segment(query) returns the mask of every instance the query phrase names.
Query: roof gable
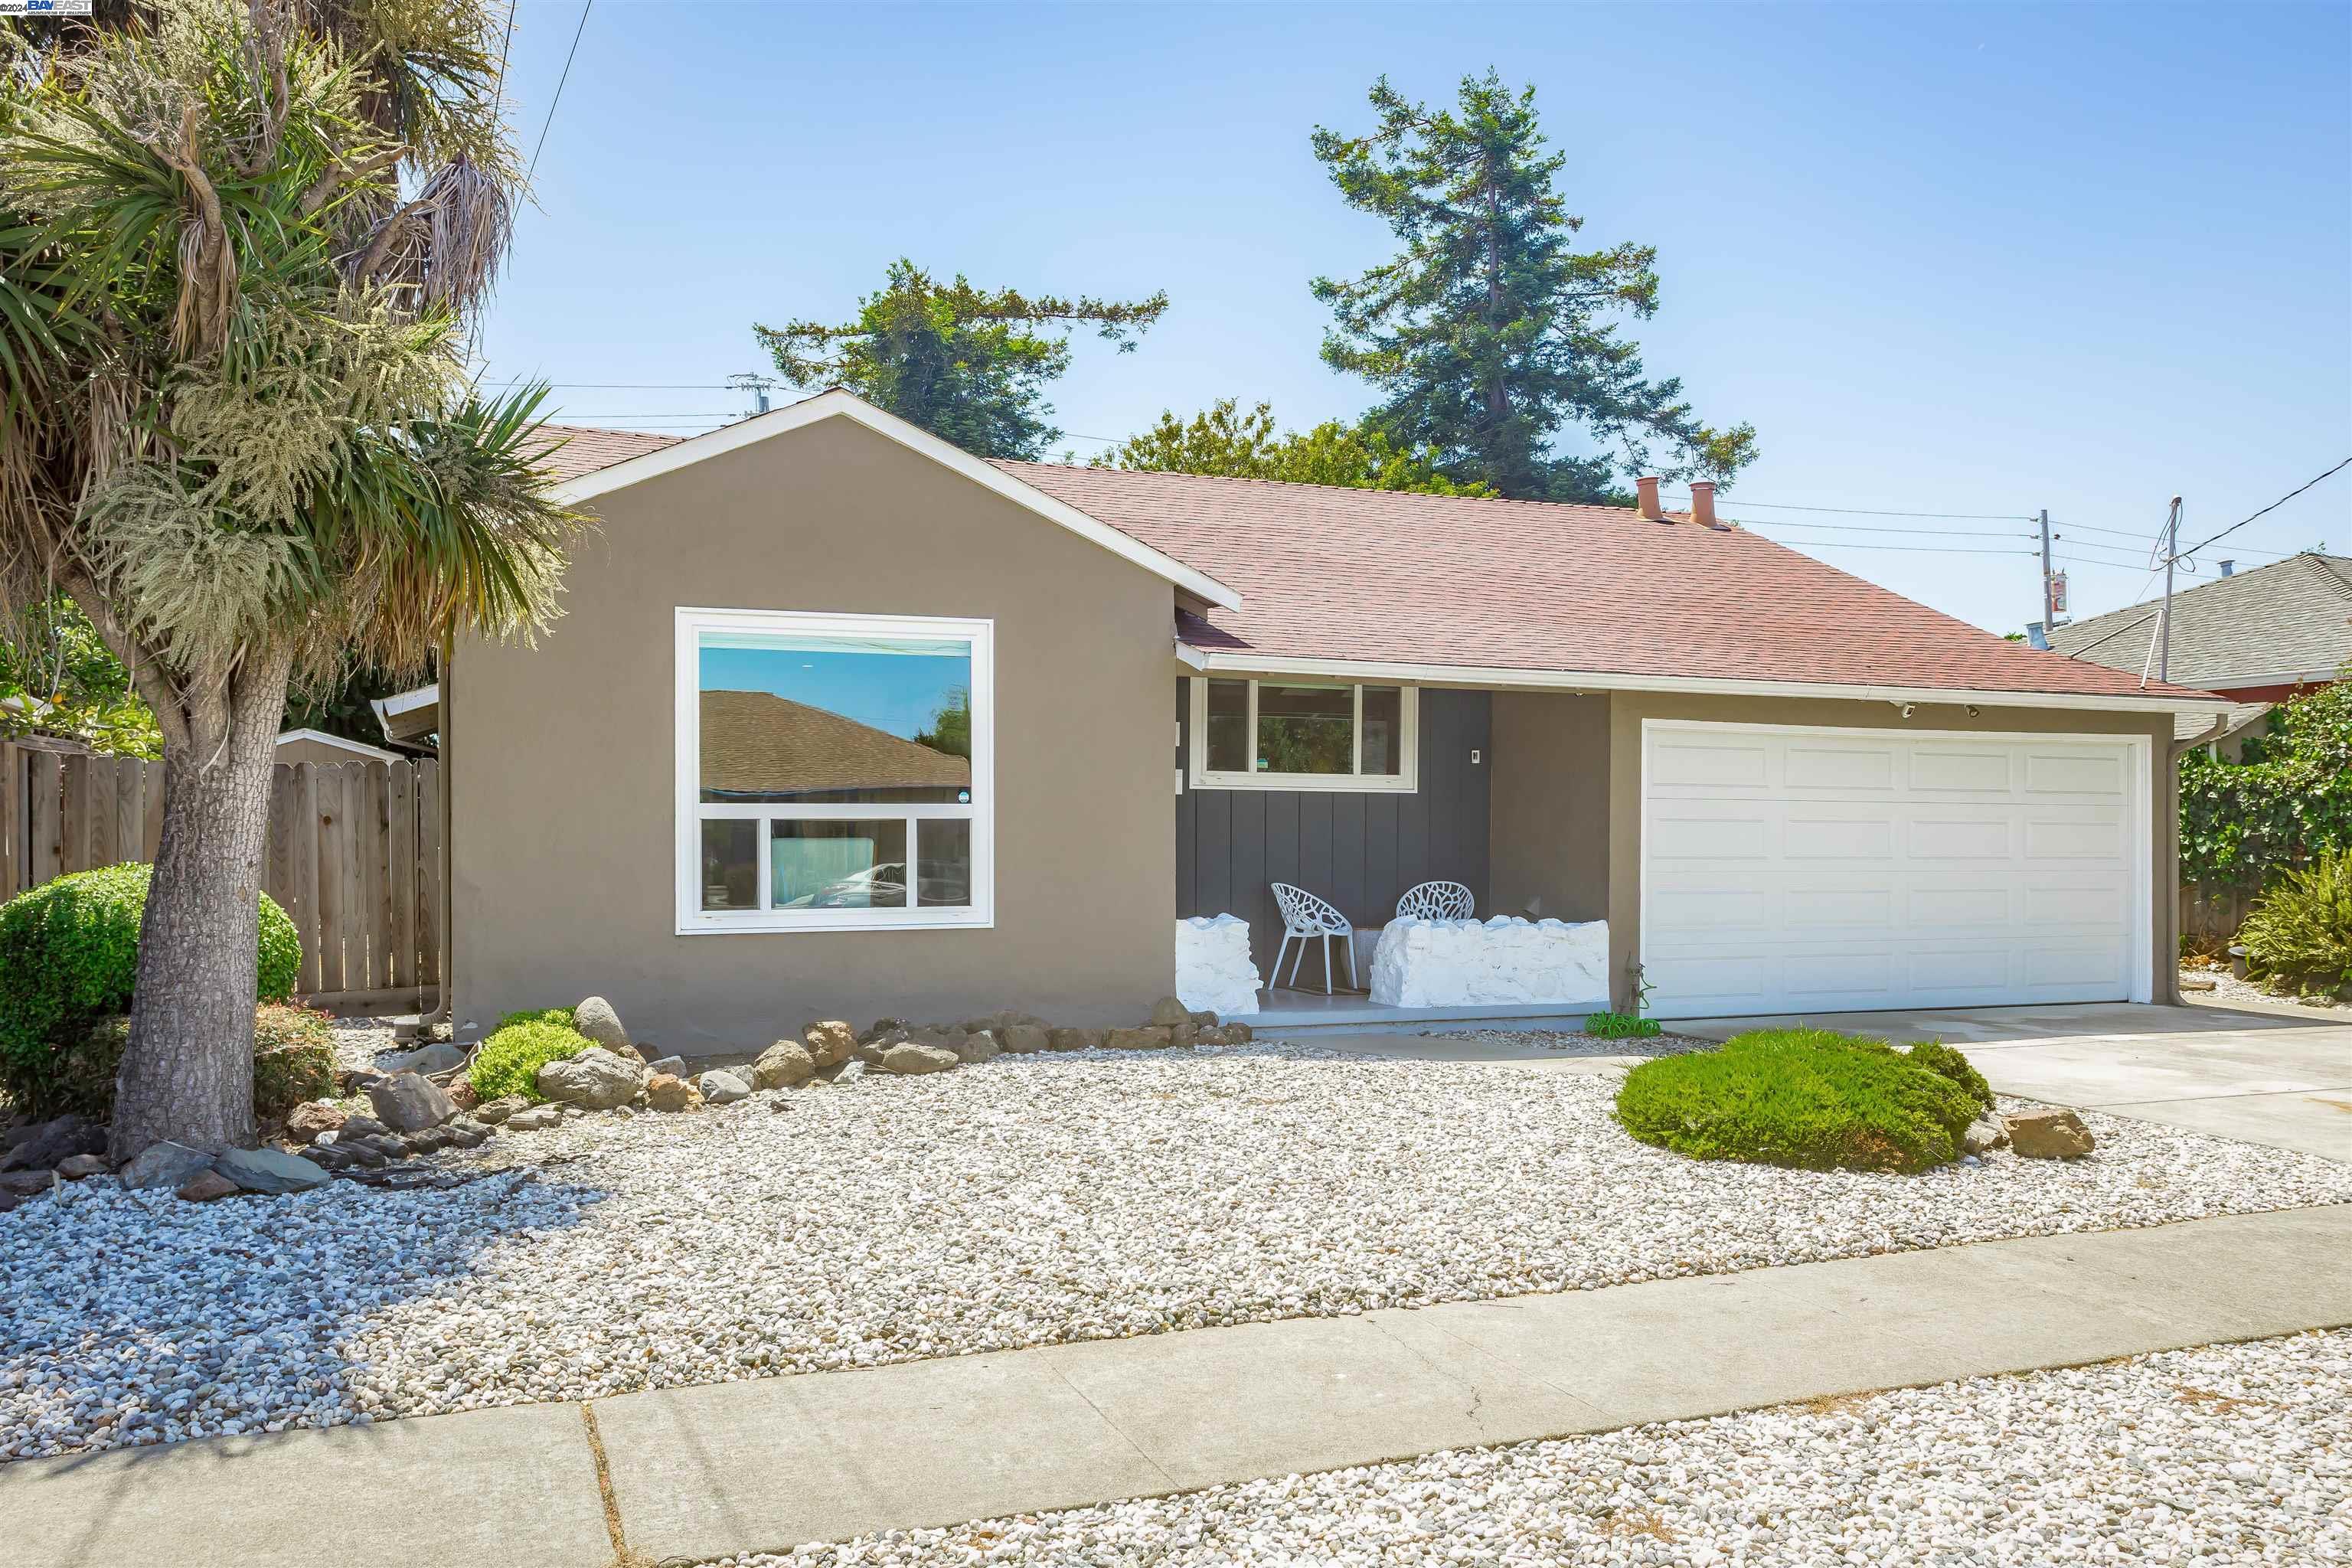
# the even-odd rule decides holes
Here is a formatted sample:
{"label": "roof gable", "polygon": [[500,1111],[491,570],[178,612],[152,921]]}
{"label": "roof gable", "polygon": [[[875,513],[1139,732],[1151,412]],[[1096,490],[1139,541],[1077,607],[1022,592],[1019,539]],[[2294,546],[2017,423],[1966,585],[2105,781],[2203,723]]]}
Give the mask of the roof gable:
{"label": "roof gable", "polygon": [[1230,587],[1181,560],[1032,486],[1001,466],[989,463],[844,391],[835,388],[797,403],[682,441],[648,437],[663,444],[562,480],[553,489],[556,500],[575,505],[710,458],[833,418],[846,418],[945,467],[989,490],[1166,580],[1208,604],[1232,608],[1240,605],[1240,596]]}

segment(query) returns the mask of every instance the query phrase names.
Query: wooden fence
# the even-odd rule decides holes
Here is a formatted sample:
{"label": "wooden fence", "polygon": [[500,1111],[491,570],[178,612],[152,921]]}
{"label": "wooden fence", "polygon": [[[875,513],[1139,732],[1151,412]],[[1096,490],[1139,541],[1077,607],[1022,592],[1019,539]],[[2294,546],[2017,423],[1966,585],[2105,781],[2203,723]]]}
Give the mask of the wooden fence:
{"label": "wooden fence", "polygon": [[[279,763],[273,770],[263,889],[293,918],[304,950],[297,993],[331,1011],[426,1010],[437,1005],[444,955],[439,762],[426,761]],[[0,742],[0,900],[63,874],[131,860],[152,861],[163,825],[163,764]]]}
{"label": "wooden fence", "polygon": [[2188,883],[2179,889],[2180,937],[2195,950],[2218,953],[2231,942],[2249,913],[2253,900],[2260,895],[2257,889]]}

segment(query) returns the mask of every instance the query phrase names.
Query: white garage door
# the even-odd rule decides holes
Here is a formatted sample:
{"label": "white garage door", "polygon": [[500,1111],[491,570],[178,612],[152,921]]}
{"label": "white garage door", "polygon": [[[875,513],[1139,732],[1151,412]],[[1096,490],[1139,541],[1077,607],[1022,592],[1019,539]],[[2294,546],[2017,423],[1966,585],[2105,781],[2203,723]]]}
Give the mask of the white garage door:
{"label": "white garage door", "polygon": [[1644,727],[1641,949],[1654,1013],[1665,1017],[2147,998],[2149,990],[2147,742],[2127,738],[1835,730],[1649,721]]}

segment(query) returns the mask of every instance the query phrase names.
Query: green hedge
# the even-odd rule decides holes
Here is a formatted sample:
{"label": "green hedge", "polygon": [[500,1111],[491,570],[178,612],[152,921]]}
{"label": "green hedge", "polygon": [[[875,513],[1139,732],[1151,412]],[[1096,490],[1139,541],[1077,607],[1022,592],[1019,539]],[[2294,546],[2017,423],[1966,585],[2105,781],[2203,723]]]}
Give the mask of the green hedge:
{"label": "green hedge", "polygon": [[2286,870],[2329,851],[2352,851],[2352,669],[2346,679],[2284,702],[2270,714],[2267,735],[2244,742],[2237,763],[2210,756],[2200,748],[2180,762],[2180,878],[2182,881],[2255,889],[2269,885]]}
{"label": "green hedge", "polygon": [[474,1057],[467,1078],[478,1095],[485,1101],[509,1095],[520,1095],[536,1101],[542,1099],[535,1085],[539,1068],[550,1062],[567,1059],[591,1047],[593,1043],[566,1024],[554,1022],[541,1016],[518,1015],[487,1037]]}
{"label": "green hedge", "polygon": [[[46,1116],[70,1110],[99,1117],[111,1111],[111,1069],[100,1104],[94,1099],[89,1061],[81,1059],[99,1019],[129,1012],[136,976],[139,933],[152,868],[144,864],[128,864],[57,878],[0,906],[0,1091],[30,1113]],[[273,900],[260,894],[257,999],[281,1000],[290,994],[299,971],[301,950],[294,922]]]}
{"label": "green hedge", "polygon": [[1658,1058],[1633,1069],[1617,1097],[1617,1118],[1633,1137],[1697,1158],[1733,1160],[1811,1169],[1916,1172],[1957,1159],[1963,1131],[1982,1108],[1974,1090],[1937,1069],[1936,1054],[1922,1061],[1879,1040],[1802,1028],[1756,1031],[1735,1037],[1717,1050]]}

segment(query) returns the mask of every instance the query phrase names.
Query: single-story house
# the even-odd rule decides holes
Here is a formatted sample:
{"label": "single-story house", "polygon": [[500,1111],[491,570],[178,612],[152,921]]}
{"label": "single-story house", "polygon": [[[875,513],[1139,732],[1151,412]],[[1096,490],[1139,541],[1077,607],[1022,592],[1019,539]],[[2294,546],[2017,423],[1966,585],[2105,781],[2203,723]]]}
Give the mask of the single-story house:
{"label": "single-story house", "polygon": [[2007,642],[1715,518],[1706,485],[1685,513],[1658,507],[1562,506],[979,459],[837,390],[693,438],[581,432],[559,454],[565,498],[602,520],[568,571],[564,616],[538,647],[461,645],[434,696],[450,785],[454,1018],[481,1028],[504,1011],[603,993],[665,1047],[752,1046],[815,1016],[944,1018],[1014,1006],[1077,1025],[1127,1022],[1171,986],[1174,922],[1188,916],[1239,915],[1264,971],[1281,936],[1268,885],[1293,882],[1376,927],[1411,884],[1439,878],[1471,889],[1478,914],[1605,922],[1611,997],[1664,1015],[2174,997],[2174,716],[2221,714],[2225,700]]}
{"label": "single-story house", "polygon": [[332,763],[404,761],[399,752],[312,728],[299,728],[282,731],[276,740],[275,761],[280,763]]}
{"label": "single-story house", "polygon": [[[2226,734],[2253,734],[2269,708],[2286,698],[2335,682],[2352,659],[2352,558],[2306,551],[2264,567],[2241,572],[2223,560],[2219,576],[2179,590],[2172,595],[2167,667],[2174,680],[2227,696],[2236,704]],[[2151,601],[2055,628],[2047,638],[2055,651],[2137,675],[2158,668],[2162,605]]]}

